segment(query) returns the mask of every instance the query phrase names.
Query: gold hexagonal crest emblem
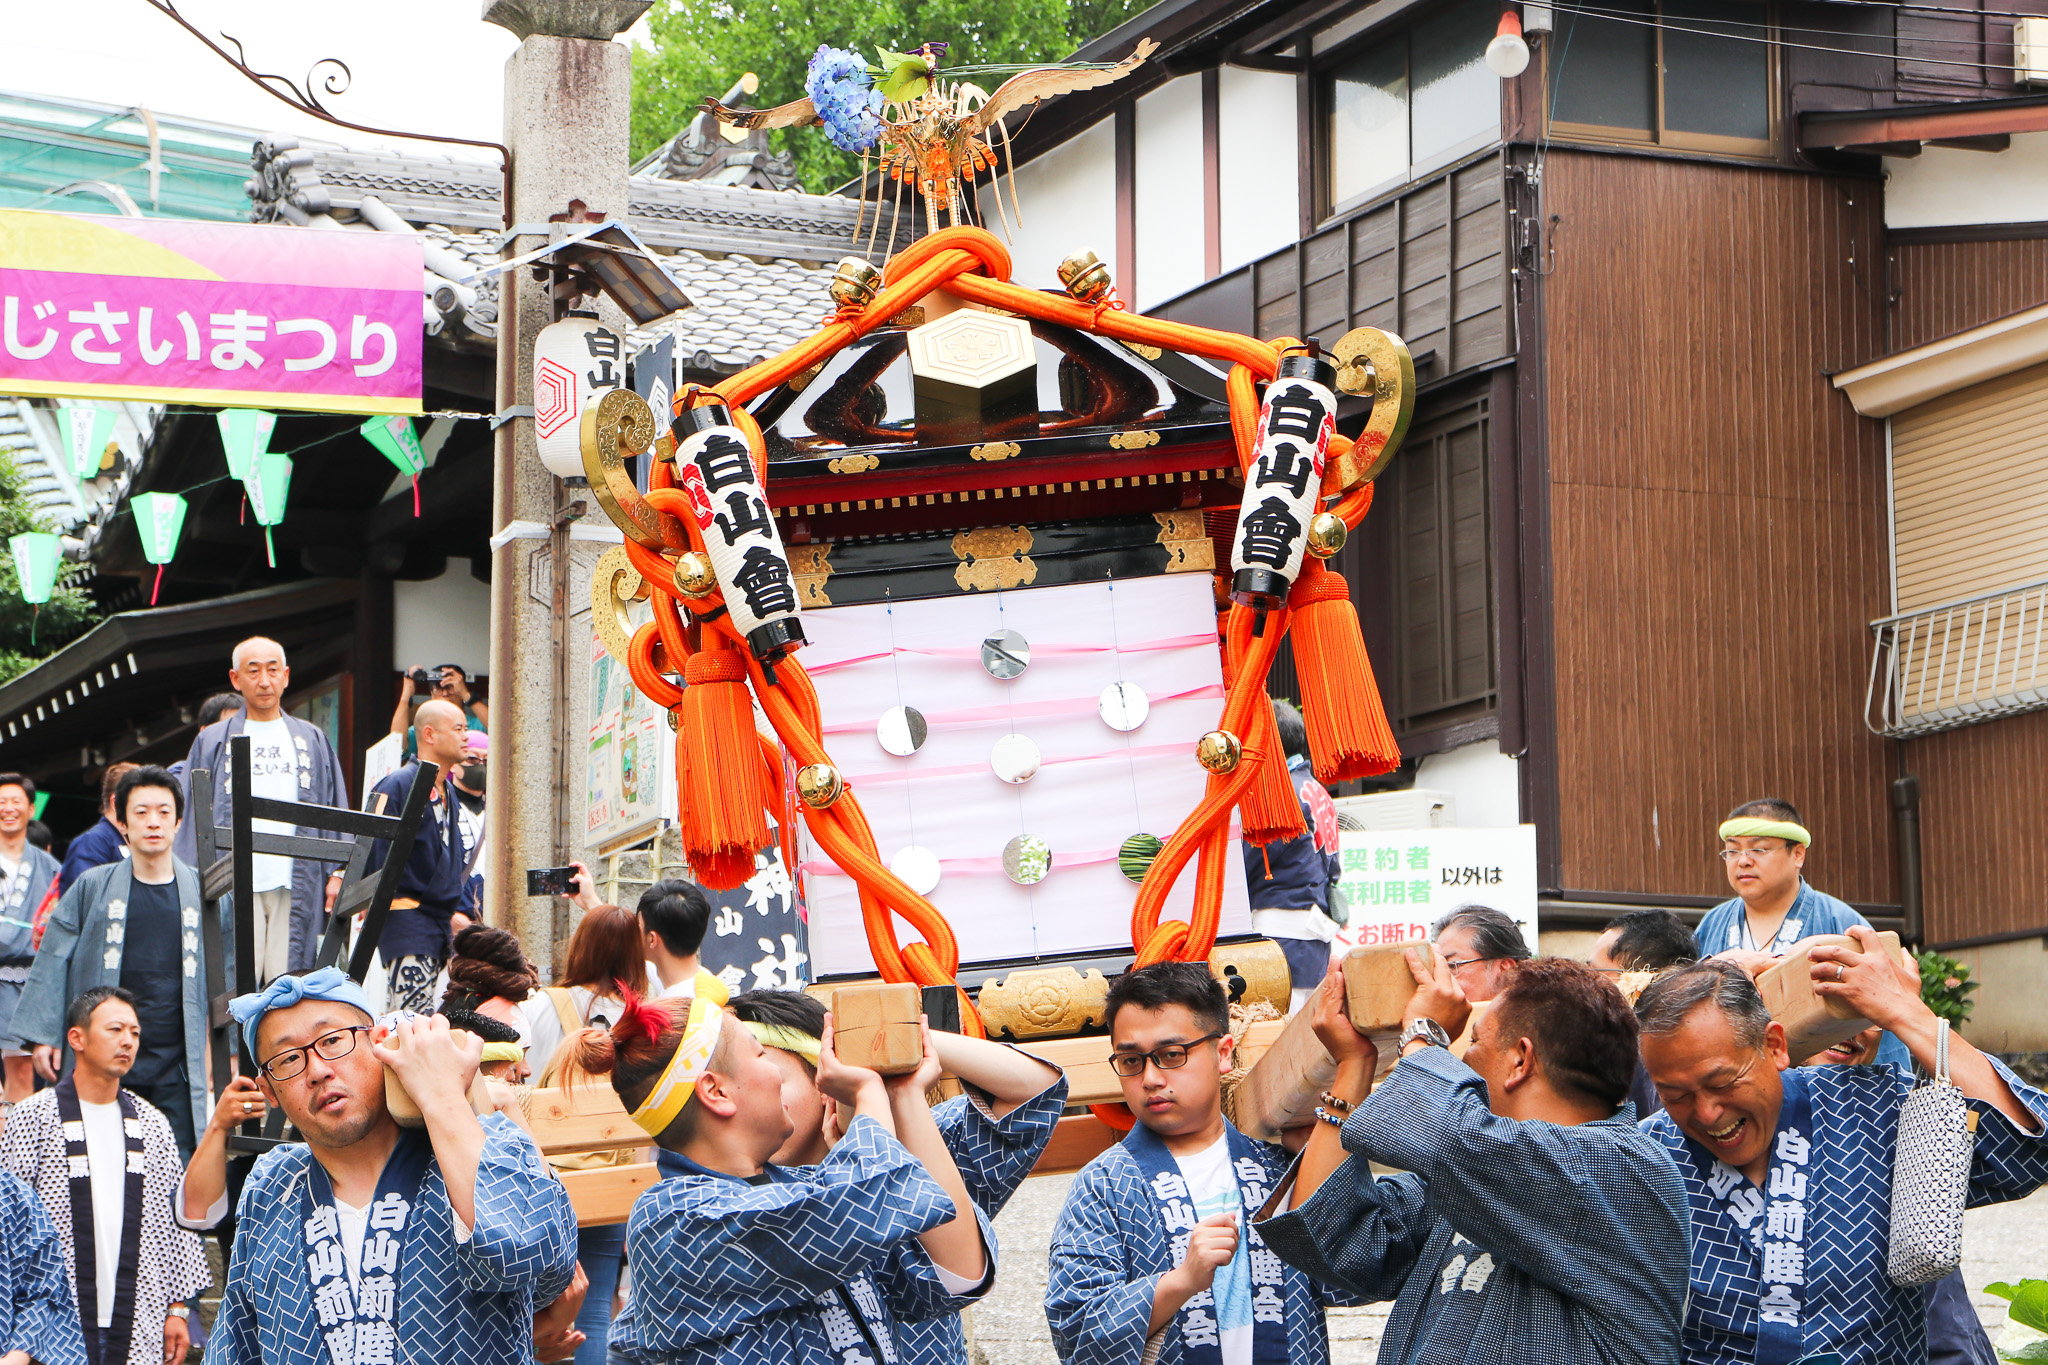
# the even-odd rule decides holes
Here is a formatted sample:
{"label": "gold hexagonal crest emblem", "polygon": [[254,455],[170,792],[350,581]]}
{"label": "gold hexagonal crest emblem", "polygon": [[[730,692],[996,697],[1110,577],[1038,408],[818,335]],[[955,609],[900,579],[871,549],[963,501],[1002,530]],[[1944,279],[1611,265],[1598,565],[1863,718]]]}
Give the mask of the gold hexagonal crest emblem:
{"label": "gold hexagonal crest emblem", "polygon": [[952,444],[1038,433],[1036,350],[1028,319],[964,308],[926,323],[908,333],[909,359],[914,378],[918,439],[921,444]]}

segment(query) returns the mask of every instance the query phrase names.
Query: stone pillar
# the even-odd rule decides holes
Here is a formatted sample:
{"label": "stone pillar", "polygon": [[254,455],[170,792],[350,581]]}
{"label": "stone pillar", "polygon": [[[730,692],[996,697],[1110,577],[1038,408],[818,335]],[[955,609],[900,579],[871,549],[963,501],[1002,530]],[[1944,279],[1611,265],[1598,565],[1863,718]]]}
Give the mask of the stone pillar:
{"label": "stone pillar", "polygon": [[[516,932],[548,980],[556,958],[556,902],[526,897],[525,870],[555,865],[567,850],[565,785],[573,790],[582,770],[560,742],[573,672],[587,666],[560,607],[555,562],[569,547],[561,512],[578,497],[539,463],[532,417],[512,418],[495,434],[493,530],[524,521],[552,529],[548,539],[511,539],[492,556],[491,619],[492,786],[487,815],[486,917]],[[631,58],[627,46],[611,40],[648,8],[648,0],[485,0],[483,18],[513,31],[523,42],[506,67],[504,139],[513,156],[511,216],[524,232],[506,246],[507,257],[533,250],[549,241],[548,218],[565,213],[572,198],[616,219],[626,217]],[[532,405],[532,338],[557,316],[548,288],[522,268],[502,278],[497,360],[498,410]],[[568,735],[579,736],[583,727],[569,716]]]}

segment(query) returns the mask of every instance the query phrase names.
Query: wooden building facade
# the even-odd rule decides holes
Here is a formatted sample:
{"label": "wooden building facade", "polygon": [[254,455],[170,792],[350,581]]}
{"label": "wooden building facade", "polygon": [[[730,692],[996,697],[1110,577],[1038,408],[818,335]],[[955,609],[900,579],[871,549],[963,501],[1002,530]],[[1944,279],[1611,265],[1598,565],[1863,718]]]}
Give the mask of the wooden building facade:
{"label": "wooden building facade", "polygon": [[[1595,929],[1618,910],[1652,904],[1694,913],[1727,897],[1713,827],[1732,805],[1765,794],[1794,800],[1816,833],[1810,879],[1883,923],[1979,956],[1989,978],[2048,967],[2048,846],[2035,829],[2048,789],[2048,715],[2009,713],[1909,737],[1865,720],[1888,661],[1872,644],[1896,609],[1892,428],[1861,413],[1832,377],[2048,300],[2048,201],[1970,225],[1903,228],[1885,177],[1925,151],[1952,176],[1992,179],[2031,129],[2048,130],[2048,98],[2012,78],[2012,8],[1963,17],[1786,0],[1700,9],[1646,0],[1529,21],[1534,60],[1520,77],[1501,81],[1477,63],[1501,6],[1434,0],[1293,4],[1167,0],[1082,51],[1112,57],[1147,35],[1163,49],[1145,74],[1046,110],[1023,135],[1027,182],[1087,175],[1100,145],[1126,170],[1177,100],[1202,102],[1207,275],[1161,299],[1159,274],[1188,271],[1186,246],[1149,237],[1139,193],[1021,237],[1019,265],[1100,241],[1135,305],[1187,321],[1333,341],[1352,325],[1383,326],[1411,343],[1423,389],[1410,438],[1343,559],[1407,763],[1398,781],[1432,786],[1431,763],[1476,752],[1537,831],[1545,929]],[[1235,188],[1291,195],[1293,232],[1261,242],[1228,231]],[[2001,966],[1982,954],[1994,939],[2032,951]],[[2048,1028],[2016,1024],[2010,1039],[2048,1048]],[[1264,112],[1263,137],[1214,132]],[[1277,118],[1279,81],[1293,84],[1292,118]],[[1918,838],[1897,810],[1917,788]],[[2048,490],[2048,462],[2018,465]]]}

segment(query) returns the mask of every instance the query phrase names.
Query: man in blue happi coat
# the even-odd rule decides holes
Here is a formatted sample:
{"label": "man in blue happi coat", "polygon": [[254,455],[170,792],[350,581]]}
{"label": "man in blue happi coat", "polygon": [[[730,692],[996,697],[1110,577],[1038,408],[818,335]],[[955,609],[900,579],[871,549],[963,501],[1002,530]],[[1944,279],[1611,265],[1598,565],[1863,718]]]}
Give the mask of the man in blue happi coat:
{"label": "man in blue happi coat", "polygon": [[[944,1073],[959,1080],[965,1093],[933,1107],[930,1113],[979,1216],[987,1246],[989,1279],[995,1274],[996,1245],[992,1222],[1036,1164],[1063,1113],[1068,1084],[1058,1068],[1015,1047],[935,1029],[930,1035],[936,1059]],[[732,996],[726,1007],[758,1039],[783,1072],[783,1101],[795,1131],[770,1160],[776,1166],[799,1167],[822,1163],[841,1133],[837,1107],[819,1091],[816,1078],[825,1018],[824,1004],[805,992],[764,990]],[[958,1312],[898,1322],[899,1353],[906,1365],[960,1361],[966,1358],[965,1334]]]}
{"label": "man in blue happi coat", "polygon": [[644,1001],[630,994],[615,1026],[574,1036],[572,1066],[588,1074],[607,1074],[632,1119],[681,1165],[636,1201],[627,1225],[627,1250],[634,1269],[631,1299],[610,1327],[610,1360],[640,1365],[719,1361],[724,1365],[893,1365],[904,1357],[900,1328],[907,1320],[956,1312],[988,1285],[984,1233],[923,1099],[940,1072],[927,1034],[924,1063],[914,1072],[888,1079],[837,1059],[827,1015],[815,1084],[850,1115],[842,1138],[816,1166],[780,1167],[769,1161],[795,1131],[783,1099],[784,1071],[754,1035],[706,996]]}
{"label": "man in blue happi coat", "polygon": [[0,773],[0,1048],[4,1048],[5,1104],[11,1105],[29,1097],[33,1087],[30,1057],[11,1028],[11,1021],[35,957],[34,920],[54,881],[60,876],[60,864],[48,853],[27,839],[28,826],[34,817],[35,786],[32,779],[20,773]]}
{"label": "man in blue happi coat", "polygon": [[50,1217],[35,1193],[13,1173],[0,1169],[0,1227],[6,1230],[5,1247],[0,1252],[0,1365],[87,1365],[80,1320],[69,1280],[65,1252]]}
{"label": "man in blue happi coat", "polygon": [[[1413,949],[1407,956],[1419,986],[1408,1007],[1397,1065],[1374,1087],[1375,1048],[1347,1020],[1341,975],[1333,971],[1317,999],[1316,1032],[1337,1063],[1337,1073],[1297,1167],[1257,1225],[1280,1256],[1319,1277],[1395,1305],[1378,1352],[1384,1365],[1597,1362],[1676,1365],[1688,1268],[1684,1188],[1667,1152],[1637,1128],[1626,1096],[1635,1065],[1636,1025],[1622,996],[1585,964],[1554,958],[1522,963],[1479,1021],[1463,1061],[1448,1050],[1469,1012],[1449,965],[1439,955],[1427,970]],[[1372,1161],[1407,1173],[1375,1177]]]}
{"label": "man in blue happi coat", "polygon": [[[1917,1365],[1927,1359],[1927,1288],[1895,1286],[1887,1276],[1900,1107],[1914,1082],[1911,1074],[1883,1064],[1791,1068],[1783,1032],[1739,964],[1709,959],[1651,983],[1638,1001],[1643,1057],[1666,1108],[1643,1127],[1672,1153],[1683,1175],[1691,1210],[1693,1247],[1684,1343],[1688,1365],[1784,1365],[1821,1352],[1837,1352],[1845,1365]],[[2022,1198],[2048,1182],[2048,1095],[2018,1080],[2004,1065],[1951,1035],[1946,1070],[1977,1117],[1966,1200],[1971,1207]],[[1814,989],[1902,1040],[1922,1068],[1936,1073],[1945,1026],[1921,1000],[1913,978],[1866,927],[1851,926],[1855,948],[1816,947],[1812,966]]]}
{"label": "man in blue happi coat", "polygon": [[1220,1082],[1236,1065],[1224,989],[1203,963],[1160,963],[1127,972],[1113,981],[1107,1003],[1112,1062],[1136,1124],[1124,1141],[1095,1158],[1076,1176],[1054,1230],[1045,1303],[1055,1347],[1066,1365],[1306,1365],[1323,1365],[1329,1358],[1324,1309],[1348,1300],[1283,1261],[1249,1222],[1288,1165],[1285,1150],[1244,1137],[1222,1114]]}
{"label": "man in blue happi coat", "polygon": [[[1735,895],[1706,912],[1694,933],[1699,957],[1719,957],[1735,962],[1755,977],[1790,952],[1801,940],[1821,935],[1848,933],[1853,926],[1870,927],[1866,918],[1847,903],[1812,887],[1802,876],[1812,838],[1797,808],[1782,798],[1764,798],[1739,805],[1718,828],[1725,875]],[[1878,1060],[1902,1068],[1911,1067],[1910,1057],[1901,1041],[1888,1034],[1882,1039]]]}
{"label": "man in blue happi coat", "polygon": [[[207,1356],[223,1365],[396,1365],[398,1361],[431,1360],[443,1365],[499,1365],[531,1358],[534,1307],[555,1301],[575,1274],[576,1225],[569,1198],[527,1135],[501,1114],[478,1120],[467,1099],[483,1040],[451,1030],[443,1017],[398,1019],[387,1034],[376,1026],[361,987],[334,968],[281,978],[260,993],[236,998],[230,1007],[267,1100],[280,1107],[306,1141],[274,1149],[257,1159],[241,1195],[231,1268]],[[425,1127],[400,1128],[385,1105],[387,1068],[418,1105]]]}

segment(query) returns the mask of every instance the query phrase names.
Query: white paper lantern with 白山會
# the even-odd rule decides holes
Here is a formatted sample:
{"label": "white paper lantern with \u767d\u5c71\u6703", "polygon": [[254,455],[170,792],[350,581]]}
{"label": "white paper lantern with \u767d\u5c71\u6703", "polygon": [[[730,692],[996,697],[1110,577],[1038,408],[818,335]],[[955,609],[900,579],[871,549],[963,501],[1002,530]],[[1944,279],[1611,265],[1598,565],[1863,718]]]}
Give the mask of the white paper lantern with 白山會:
{"label": "white paper lantern with \u767d\u5c71\u6703", "polygon": [[704,543],[734,629],[745,639],[757,660],[771,665],[805,641],[792,571],[764,491],[758,479],[747,435],[732,423],[730,409],[716,404],[692,408],[679,417],[674,429],[681,436],[675,458],[678,479]]}
{"label": "white paper lantern with \u767d\u5c71\u6703", "polygon": [[593,314],[572,315],[541,330],[534,342],[533,403],[538,456],[545,467],[560,478],[585,476],[581,447],[581,422],[585,407],[609,390],[625,387],[626,368],[623,340],[618,332],[602,324]]}
{"label": "white paper lantern with \u767d\u5c71\u6703", "polygon": [[1264,609],[1282,606],[1300,569],[1310,523],[1316,511],[1336,409],[1333,366],[1314,351],[1283,356],[1277,377],[1268,385],[1258,421],[1256,453],[1247,472],[1234,541],[1232,598],[1239,604]]}

